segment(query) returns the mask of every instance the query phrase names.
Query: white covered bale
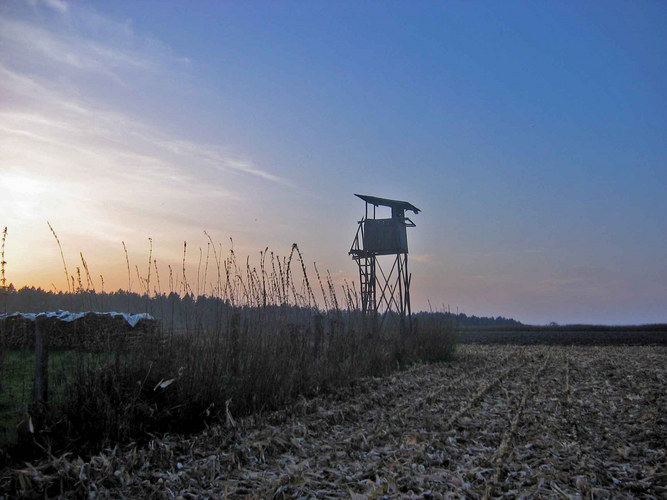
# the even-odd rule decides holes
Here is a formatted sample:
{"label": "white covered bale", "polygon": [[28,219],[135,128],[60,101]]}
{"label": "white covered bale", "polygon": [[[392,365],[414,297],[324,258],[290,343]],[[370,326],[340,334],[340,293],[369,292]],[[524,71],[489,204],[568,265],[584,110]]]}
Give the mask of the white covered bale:
{"label": "white covered bale", "polygon": [[67,349],[100,350],[122,347],[130,337],[153,332],[158,328],[158,321],[148,314],[129,315],[124,313],[110,312],[106,313],[94,312],[84,312],[74,313],[66,311],[56,311],[41,313],[14,313],[0,316],[0,332],[2,345],[8,349],[34,348],[34,330],[36,326],[45,332],[49,349]]}

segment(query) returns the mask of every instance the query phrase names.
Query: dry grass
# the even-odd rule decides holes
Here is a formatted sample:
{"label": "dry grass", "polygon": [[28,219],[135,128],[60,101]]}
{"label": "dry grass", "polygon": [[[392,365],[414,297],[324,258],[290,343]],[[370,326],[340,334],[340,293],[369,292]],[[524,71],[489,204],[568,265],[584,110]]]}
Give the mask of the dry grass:
{"label": "dry grass", "polygon": [[[451,358],[455,344],[455,325],[450,321],[424,318],[413,332],[401,331],[395,318],[387,318],[381,331],[369,327],[374,323],[353,307],[354,293],[344,287],[345,307],[340,306],[329,273],[324,284],[316,270],[322,297],[314,293],[303,256],[295,244],[286,258],[262,251],[258,268],[247,259],[239,266],[233,247],[224,258],[211,240],[204,261],[201,253],[196,282],[191,284],[186,273],[186,244],[180,278],[170,269],[169,296],[151,287],[160,284],[151,244],[146,277],[137,272],[143,295],[127,294],[116,297],[136,312],[138,307],[159,317],[163,329],[133,336],[132,345],[111,345],[102,356],[90,357],[85,349],[77,348],[58,389],[65,396],[55,404],[30,406],[22,415],[18,446],[9,452],[9,459],[30,458],[29,452],[59,453],[68,450],[86,454],[113,443],[144,442],[163,432],[196,432],[213,422],[229,417],[270,412],[303,396],[316,395],[350,383],[360,376],[379,376],[421,360],[436,361]],[[78,271],[76,293],[59,297],[82,306],[111,301],[112,295],[97,294],[92,287],[87,263],[81,254],[85,280]],[[209,289],[207,294],[195,296],[193,290]],[[156,269],[154,281],[151,277],[151,261]],[[131,267],[127,257],[128,281]]]}
{"label": "dry grass", "polygon": [[230,413],[224,423],[191,437],[168,435],[153,439],[144,446],[113,447],[87,460],[65,455],[7,471],[1,485],[14,495],[113,498],[303,498],[477,498],[488,497],[575,498],[663,498],[667,493],[667,397],[664,390],[667,374],[667,350],[663,347],[462,346],[453,362],[416,366],[383,378],[366,378],[328,394],[302,399],[279,411],[241,418]]}

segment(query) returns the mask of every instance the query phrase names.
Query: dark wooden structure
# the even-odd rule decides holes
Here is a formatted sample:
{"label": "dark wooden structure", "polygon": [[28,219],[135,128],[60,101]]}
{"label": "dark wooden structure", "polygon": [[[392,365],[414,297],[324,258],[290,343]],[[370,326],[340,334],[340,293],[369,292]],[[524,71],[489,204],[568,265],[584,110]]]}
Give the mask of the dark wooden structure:
{"label": "dark wooden structure", "polygon": [[[349,253],[359,266],[361,305],[362,311],[377,318],[380,314],[382,320],[393,313],[399,316],[402,330],[404,328],[406,317],[411,328],[410,284],[411,276],[408,270],[408,255],[407,228],[416,226],[405,214],[407,210],[417,214],[421,211],[409,202],[356,194],[361,199],[365,202],[365,215],[358,223],[358,229]],[[379,206],[391,208],[391,218],[378,218],[376,210]],[[380,256],[393,256],[391,266],[381,267]]]}

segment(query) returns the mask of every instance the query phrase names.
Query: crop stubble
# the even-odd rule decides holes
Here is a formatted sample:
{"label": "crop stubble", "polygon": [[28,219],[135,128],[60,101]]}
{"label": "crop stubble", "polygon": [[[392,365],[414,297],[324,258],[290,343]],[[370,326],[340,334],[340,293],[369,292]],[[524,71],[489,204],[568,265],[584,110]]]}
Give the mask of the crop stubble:
{"label": "crop stubble", "polygon": [[529,346],[469,346],[461,346],[454,362],[435,365],[420,365],[384,378],[366,379],[335,393],[299,401],[289,409],[214,427],[194,437],[167,436],[152,441],[148,447],[110,450],[86,462],[65,457],[13,472],[13,482],[26,485],[24,492],[51,484],[51,493],[94,494],[98,497],[195,497],[308,498],[507,497],[664,498],[667,494],[667,397],[665,393],[667,350],[664,346],[600,347]]}

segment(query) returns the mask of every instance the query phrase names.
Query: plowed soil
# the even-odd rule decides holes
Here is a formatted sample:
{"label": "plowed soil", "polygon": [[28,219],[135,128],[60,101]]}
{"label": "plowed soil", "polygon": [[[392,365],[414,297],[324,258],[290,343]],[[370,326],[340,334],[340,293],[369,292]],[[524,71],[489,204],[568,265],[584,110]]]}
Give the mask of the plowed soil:
{"label": "plowed soil", "polygon": [[302,401],[283,411],[237,420],[228,413],[226,424],[189,437],[164,436],[143,447],[116,448],[86,461],[68,455],[6,473],[3,485],[12,495],[99,498],[469,498],[511,497],[554,498],[667,498],[667,348],[663,346],[610,346],[598,347],[461,345],[454,361],[445,364],[416,366],[384,378],[365,379],[337,392]]}

